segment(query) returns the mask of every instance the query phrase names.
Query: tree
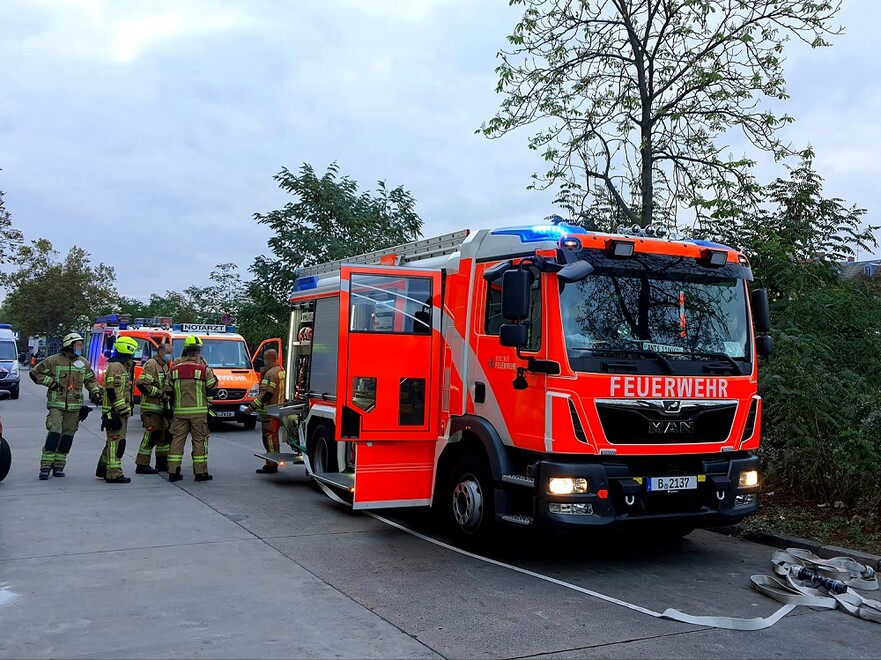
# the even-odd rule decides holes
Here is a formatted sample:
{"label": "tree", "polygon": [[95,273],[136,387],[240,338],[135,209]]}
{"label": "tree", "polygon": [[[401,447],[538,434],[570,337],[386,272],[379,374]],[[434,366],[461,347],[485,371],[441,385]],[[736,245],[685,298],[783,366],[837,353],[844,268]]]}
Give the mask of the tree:
{"label": "tree", "polygon": [[879,227],[862,225],[865,210],[823,195],[823,181],[813,168],[813,152],[807,149],[788,179],[778,179],[763,189],[761,199],[767,206],[745,219],[724,221],[719,227],[725,242],[741,247],[751,258],[755,278],[770,291],[775,344],[774,356],[760,370],[763,405],[762,451],[768,480],[788,494],[820,501],[842,500],[853,506],[862,502],[874,508],[881,500],[877,487],[881,478],[881,285],[874,279],[855,281],[841,278],[840,263],[858,248],[866,250],[876,245],[873,233]]}
{"label": "tree", "polygon": [[257,256],[250,270],[256,278],[247,285],[246,302],[239,310],[239,326],[250,341],[286,333],[289,312],[287,302],[298,270],[305,266],[331,261],[412,241],[419,237],[422,223],[414,208],[415,200],[401,185],[390,190],[383,181],[378,181],[376,192],[359,191],[357,182],[347,176],[340,176],[336,163],[331,164],[324,175],[319,178],[310,164],[304,163],[296,175],[284,167],[274,178],[282,189],[296,198],[280,209],[263,214],[254,213],[256,221],[271,228],[273,234],[268,243],[273,256]]}
{"label": "tree", "polygon": [[115,287],[115,273],[113,268],[103,263],[92,265],[89,253],[74,245],[63,260],[47,239],[39,239],[19,248],[10,261],[18,268],[10,273],[0,275],[0,283],[9,290],[4,303],[4,308],[23,335],[45,335],[53,337],[75,328],[81,328],[89,324],[95,316],[112,312],[119,297]]}
{"label": "tree", "polygon": [[3,200],[4,192],[0,190],[0,264],[7,263],[14,254],[16,249],[21,246],[23,239],[22,233],[13,228],[11,214],[6,208]]}
{"label": "tree", "polygon": [[562,182],[569,191],[613,205],[628,222],[651,224],[660,208],[672,216],[681,205],[694,208],[698,218],[735,207],[731,198],[758,191],[750,172],[753,158],[729,154],[725,143],[732,128],[741,132],[752,146],[782,159],[792,150],[777,137],[778,130],[793,119],[760,104],[764,98],[779,100],[788,98],[782,69],[784,44],[791,35],[816,47],[829,45],[824,38],[842,31],[829,25],[841,6],[837,0],[510,0],[526,8],[508,41],[514,48],[499,52],[497,92],[505,95],[498,113],[479,130],[493,139],[525,126],[540,126],[528,143],[550,164],[547,173],[534,175],[532,187],[546,188]]}

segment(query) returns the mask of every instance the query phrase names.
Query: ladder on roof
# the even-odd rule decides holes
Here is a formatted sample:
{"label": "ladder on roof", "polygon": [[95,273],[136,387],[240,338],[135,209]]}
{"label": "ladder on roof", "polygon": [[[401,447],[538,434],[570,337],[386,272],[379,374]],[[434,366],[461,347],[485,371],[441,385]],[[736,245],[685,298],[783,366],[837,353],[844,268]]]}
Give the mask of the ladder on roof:
{"label": "ladder on roof", "polygon": [[396,257],[395,265],[401,265],[424,259],[449,255],[459,250],[462,244],[469,234],[469,230],[465,229],[435,237],[423,239],[400,245],[342,259],[306,267],[299,269],[296,277],[318,276],[340,270],[342,264],[378,264],[385,257]]}

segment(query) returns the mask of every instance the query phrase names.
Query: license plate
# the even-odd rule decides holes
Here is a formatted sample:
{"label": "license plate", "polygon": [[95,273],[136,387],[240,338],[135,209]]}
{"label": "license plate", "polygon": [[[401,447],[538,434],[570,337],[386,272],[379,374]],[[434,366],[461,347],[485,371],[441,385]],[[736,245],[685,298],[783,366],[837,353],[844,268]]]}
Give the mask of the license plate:
{"label": "license plate", "polygon": [[215,411],[215,414],[217,417],[230,418],[235,416],[235,411]]}
{"label": "license plate", "polygon": [[648,479],[648,486],[647,490],[653,492],[674,492],[682,490],[692,490],[697,488],[697,476],[673,476],[671,477],[653,477]]}

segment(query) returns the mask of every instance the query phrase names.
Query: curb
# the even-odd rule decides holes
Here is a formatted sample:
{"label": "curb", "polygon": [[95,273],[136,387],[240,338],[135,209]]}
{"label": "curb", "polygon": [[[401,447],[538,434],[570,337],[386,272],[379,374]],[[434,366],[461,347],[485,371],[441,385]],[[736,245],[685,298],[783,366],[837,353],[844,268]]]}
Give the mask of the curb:
{"label": "curb", "polygon": [[793,547],[805,549],[824,559],[840,556],[848,556],[876,570],[881,570],[881,556],[833,545],[827,545],[819,542],[788,535],[768,532],[746,532],[738,526],[726,526],[722,527],[708,528],[708,531],[736,537],[744,540],[782,549]]}

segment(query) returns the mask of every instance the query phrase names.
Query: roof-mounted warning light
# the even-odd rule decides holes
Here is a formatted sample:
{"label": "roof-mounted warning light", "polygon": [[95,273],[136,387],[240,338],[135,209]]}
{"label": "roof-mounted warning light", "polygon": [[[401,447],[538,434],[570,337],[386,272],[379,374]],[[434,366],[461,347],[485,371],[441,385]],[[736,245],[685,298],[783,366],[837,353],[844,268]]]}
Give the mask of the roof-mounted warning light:
{"label": "roof-mounted warning light", "polygon": [[557,225],[538,225],[527,227],[496,229],[492,231],[492,235],[509,235],[518,237],[521,243],[538,242],[563,238],[567,235],[572,234],[587,234],[586,230],[583,227],[559,224]]}
{"label": "roof-mounted warning light", "polygon": [[606,241],[606,251],[609,257],[625,259],[633,257],[635,251],[635,245],[633,241],[623,240],[613,240]]}
{"label": "roof-mounted warning light", "polygon": [[311,275],[297,278],[294,283],[293,293],[294,292],[302,291],[317,288],[319,277],[316,275]]}
{"label": "roof-mounted warning light", "polygon": [[728,260],[728,254],[725,250],[703,249],[699,260],[702,265],[715,268],[725,266]]}
{"label": "roof-mounted warning light", "polygon": [[581,242],[578,238],[568,235],[561,238],[559,243],[561,248],[571,250],[575,250],[582,246]]}

